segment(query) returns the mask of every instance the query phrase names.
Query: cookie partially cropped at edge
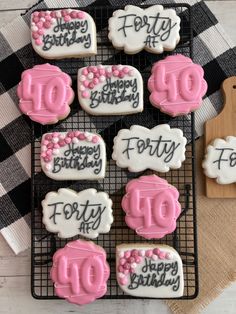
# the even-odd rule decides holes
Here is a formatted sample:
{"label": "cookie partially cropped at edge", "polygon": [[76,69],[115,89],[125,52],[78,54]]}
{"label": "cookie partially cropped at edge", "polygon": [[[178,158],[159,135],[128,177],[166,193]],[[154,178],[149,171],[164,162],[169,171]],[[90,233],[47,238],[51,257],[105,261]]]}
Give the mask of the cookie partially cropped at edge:
{"label": "cookie partially cropped at edge", "polygon": [[104,234],[109,232],[113,222],[112,207],[112,201],[107,193],[91,188],[77,192],[68,188],[61,188],[56,192],[49,192],[47,194],[42,202],[43,216],[43,222],[47,230],[54,233],[57,233],[58,237],[63,238],[69,238],[78,235],[93,239],[98,237],[100,233]]}
{"label": "cookie partially cropped at edge", "polygon": [[171,9],[164,9],[162,5],[154,5],[144,9],[140,7],[132,5],[128,5],[122,10],[117,10],[113,12],[113,16],[108,20],[108,31],[109,29],[108,38],[116,49],[124,50],[125,53],[130,54],[135,54],[144,49],[152,53],[159,54],[163,53],[163,51],[170,51],[174,50],[180,39],[180,19],[175,10]]}
{"label": "cookie partially cropped at edge", "polygon": [[105,178],[106,164],[106,150],[105,143],[101,136],[98,134],[88,132],[78,131],[58,132],[47,133],[43,135],[41,143],[41,166],[44,173],[50,178],[56,180],[97,180]]}
{"label": "cookie partially cropped at edge", "polygon": [[88,57],[97,53],[96,26],[92,17],[86,12],[80,10],[67,8],[67,9],[36,11],[31,14],[31,25],[30,25],[32,45],[36,53],[37,53],[42,57],[46,59],[58,59],[75,57],[76,58]]}
{"label": "cookie partially cropped at edge", "polygon": [[235,169],[236,165],[236,136],[228,136],[224,139],[218,138],[214,140],[211,144],[206,147],[206,151],[202,166],[204,170],[205,175],[211,178],[216,179],[217,184],[227,184],[236,183],[236,173]]}
{"label": "cookie partially cropped at edge", "polygon": [[88,304],[105,295],[107,291],[107,282],[110,275],[110,267],[106,260],[106,252],[102,247],[95,244],[91,241],[79,240],[75,240],[66,244],[64,248],[57,250],[53,257],[53,264],[50,272],[50,276],[54,284],[54,288],[55,292],[58,297],[66,299],[68,302],[80,305]]}
{"label": "cookie partially cropped at edge", "polygon": [[92,115],[122,115],[138,113],[143,111],[143,80],[139,71],[135,68],[129,65],[100,65],[83,67],[78,70],[78,96],[81,107],[88,113]]}
{"label": "cookie partially cropped at edge", "polygon": [[151,93],[149,98],[152,105],[161,111],[173,117],[184,115],[196,110],[201,106],[203,97],[206,93],[207,89],[207,83],[204,78],[204,70],[199,64],[195,64],[191,59],[183,55],[179,54],[166,57],[165,59],[157,62],[152,66],[152,73],[148,81],[148,88]]}
{"label": "cookie partially cropped at edge", "polygon": [[184,283],[183,266],[181,258],[176,250],[170,246],[144,243],[138,243],[134,244],[121,244],[116,247],[116,267],[117,281],[121,289],[128,294],[136,297],[159,298],[177,298],[183,296],[184,290]]}

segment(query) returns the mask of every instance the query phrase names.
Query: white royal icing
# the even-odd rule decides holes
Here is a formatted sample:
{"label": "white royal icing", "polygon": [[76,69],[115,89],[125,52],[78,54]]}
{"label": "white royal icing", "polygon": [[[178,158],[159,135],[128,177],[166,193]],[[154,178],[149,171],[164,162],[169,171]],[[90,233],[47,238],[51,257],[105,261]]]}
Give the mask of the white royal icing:
{"label": "white royal icing", "polygon": [[96,26],[92,17],[87,13],[83,11],[72,9],[59,9],[61,10],[39,11],[33,12],[31,16],[31,33],[32,45],[35,51],[41,56],[47,59],[55,59],[74,57],[84,57],[96,54],[97,53],[96,30]]}
{"label": "white royal icing", "polygon": [[183,136],[183,132],[179,129],[175,128],[170,128],[168,124],[162,124],[150,129],[138,125],[134,125],[129,129],[124,129],[120,130],[114,140],[112,159],[116,161],[117,166],[124,168],[128,168],[129,171],[134,172],[138,172],[150,169],[161,172],[167,172],[171,169],[176,169],[180,168],[182,163],[185,159],[185,154],[187,139]]}
{"label": "white royal icing", "polygon": [[114,115],[131,114],[143,111],[143,81],[140,72],[134,67],[127,65],[99,65],[97,66],[90,66],[79,69],[78,74],[78,96],[81,107],[87,112],[92,115]]}
{"label": "white royal icing", "polygon": [[117,281],[121,289],[127,294],[138,297],[159,298],[175,298],[183,296],[184,286],[183,266],[182,261],[177,251],[170,246],[153,244],[143,244],[123,244],[116,247],[116,267]]}
{"label": "white royal icing", "polygon": [[47,133],[43,135],[41,145],[41,163],[42,169],[47,176],[55,180],[96,180],[105,178],[106,158],[106,150],[104,141],[100,135],[87,132],[73,131],[75,132],[61,132]]}
{"label": "white royal icing", "polygon": [[230,184],[236,182],[236,136],[229,136],[224,139],[215,139],[212,145],[208,145],[206,149],[206,153],[202,166],[204,169],[205,175],[211,178],[215,178],[218,184]]}
{"label": "white royal icing", "polygon": [[113,221],[112,208],[112,202],[107,193],[98,191],[94,189],[89,189],[78,192],[78,193],[70,189],[62,188],[55,192],[49,192],[42,202],[43,214],[43,221],[48,231],[55,233],[61,238],[69,238],[78,235],[82,235],[88,238],[96,238],[101,233],[109,233],[111,225]]}
{"label": "white royal icing", "polygon": [[113,17],[109,18],[109,32],[108,37],[112,42],[113,46],[119,49],[124,49],[125,52],[131,54],[137,53],[143,49],[145,49],[150,52],[158,54],[163,53],[164,50],[174,50],[180,39],[179,33],[180,27],[180,18],[178,17],[173,9],[165,9],[160,5],[154,5],[144,9],[132,5],[128,5],[122,10],[118,10],[113,13]]}

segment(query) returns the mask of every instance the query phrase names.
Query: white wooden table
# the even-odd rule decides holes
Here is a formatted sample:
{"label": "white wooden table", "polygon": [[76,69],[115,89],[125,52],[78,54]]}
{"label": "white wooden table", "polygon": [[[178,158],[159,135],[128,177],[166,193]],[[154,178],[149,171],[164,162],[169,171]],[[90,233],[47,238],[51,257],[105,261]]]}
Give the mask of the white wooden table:
{"label": "white wooden table", "polygon": [[[114,313],[134,313],[138,314],[145,313],[149,314],[156,313],[165,314],[171,312],[163,301],[143,300],[112,300],[113,301],[100,300],[95,303],[79,308],[64,301],[59,300],[45,301],[47,300],[39,301],[35,300],[31,297],[30,290],[30,250],[24,252],[17,256],[14,255],[0,234],[0,313],[15,314],[25,314],[68,313],[79,312],[84,314],[91,313],[97,314]],[[224,1],[226,0],[216,1],[209,1],[207,3],[234,42],[236,43],[236,0]],[[204,310],[204,313],[211,314],[231,314],[236,313],[236,283],[228,288],[213,302]],[[6,9],[27,8],[36,2],[36,0],[0,0],[0,9]],[[0,27],[11,20],[23,11],[14,11],[0,12]]]}

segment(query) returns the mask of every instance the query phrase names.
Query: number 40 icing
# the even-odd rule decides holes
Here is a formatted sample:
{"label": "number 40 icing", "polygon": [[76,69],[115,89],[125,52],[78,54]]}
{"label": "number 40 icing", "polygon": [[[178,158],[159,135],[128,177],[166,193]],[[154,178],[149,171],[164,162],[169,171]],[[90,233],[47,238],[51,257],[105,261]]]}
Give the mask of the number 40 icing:
{"label": "number 40 icing", "polygon": [[30,117],[32,120],[41,124],[49,124],[56,123],[60,120],[68,116],[70,109],[69,105],[71,104],[74,98],[74,93],[71,87],[72,82],[70,76],[63,72],[56,66],[48,64],[43,64],[41,65],[37,65],[30,69],[24,71],[21,76],[21,81],[18,86],[17,93],[20,100],[19,106],[22,112]]}
{"label": "number 40 icing", "polygon": [[203,77],[204,75],[203,68],[199,65],[193,63],[191,59],[180,54],[178,55],[168,56],[167,58],[154,64],[152,68],[152,74],[148,82],[148,88],[151,93],[150,98],[152,105],[158,108],[163,112],[173,116],[183,115],[193,111],[200,107],[202,98],[205,94],[207,89],[207,84]]}
{"label": "number 40 icing", "polygon": [[181,206],[178,201],[179,193],[177,189],[165,180],[155,175],[141,176],[140,178],[131,180],[126,186],[126,193],[122,200],[122,207],[126,214],[125,220],[128,226],[136,231],[138,235],[148,239],[159,239],[172,232],[176,229],[176,220],[179,216],[181,211]]}
{"label": "number 40 icing", "polygon": [[107,283],[110,273],[110,269],[106,259],[106,253],[104,249],[90,241],[78,240],[67,243],[65,247],[56,252],[53,257],[53,265],[50,272],[51,278],[54,283],[55,292],[59,297],[64,298],[69,302],[81,305],[90,303],[103,296],[107,290]]}

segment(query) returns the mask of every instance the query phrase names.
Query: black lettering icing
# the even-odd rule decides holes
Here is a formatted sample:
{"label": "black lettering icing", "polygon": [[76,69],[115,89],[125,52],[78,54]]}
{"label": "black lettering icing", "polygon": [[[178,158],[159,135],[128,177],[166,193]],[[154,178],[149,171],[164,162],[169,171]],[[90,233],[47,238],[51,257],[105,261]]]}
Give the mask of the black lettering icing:
{"label": "black lettering icing", "polygon": [[134,14],[129,14],[118,17],[122,22],[122,26],[116,31],[123,32],[124,37],[127,37],[127,29],[131,29],[138,33],[144,29],[146,33],[146,37],[144,41],[145,45],[151,48],[155,48],[157,43],[167,41],[171,34],[171,30],[178,24],[168,17],[160,16],[160,13],[158,13],[154,16],[150,15],[141,15],[141,16]]}
{"label": "black lettering icing", "polygon": [[[215,148],[215,150],[220,152],[219,159],[213,161],[213,163],[217,163],[217,166],[220,171],[221,167],[221,163],[224,162],[228,162],[228,158],[223,158],[223,155],[225,151],[232,151],[235,149],[229,148]],[[231,153],[230,158],[230,167],[234,167],[236,165],[235,162],[235,157],[232,158],[232,162],[231,159],[231,155],[232,155]],[[234,166],[231,166],[232,165],[234,164]]]}
{"label": "black lettering icing", "polygon": [[121,152],[126,155],[129,160],[130,158],[130,151],[133,151],[137,153],[137,154],[141,154],[145,153],[149,156],[153,156],[158,158],[162,157],[164,162],[167,163],[171,161],[177,149],[180,145],[180,143],[176,143],[175,141],[163,139],[163,136],[159,136],[156,140],[150,138],[142,139],[138,137],[124,138],[123,137],[122,141],[126,141],[126,148]]}
{"label": "black lettering icing", "polygon": [[139,104],[140,100],[140,96],[138,90],[137,79],[117,79],[113,80],[112,78],[107,78],[105,83],[101,91],[91,91],[90,100],[90,105],[89,103],[90,108],[94,109],[103,104],[118,105],[124,102],[129,102],[132,108],[137,108]]}
{"label": "black lettering icing", "polygon": [[130,274],[130,284],[126,287],[130,290],[134,290],[140,287],[138,286],[149,287],[153,287],[158,288],[162,286],[170,287],[174,291],[178,291],[180,286],[180,276],[178,272],[178,261],[157,261],[155,262],[146,258],[145,259],[145,265],[140,269],[138,274],[135,272]]}
{"label": "black lettering icing", "polygon": [[75,44],[80,44],[87,49],[91,47],[91,35],[88,31],[88,22],[87,20],[64,22],[62,18],[56,18],[56,25],[53,29],[54,34],[50,35],[43,35],[42,39],[43,43],[42,50],[46,51],[50,50],[53,46],[65,46],[69,47]]}
{"label": "black lettering icing", "polygon": [[78,222],[79,228],[78,226],[79,231],[83,231],[85,233],[89,233],[90,230],[97,230],[101,223],[103,214],[107,207],[100,203],[90,203],[90,200],[86,200],[85,203],[79,203],[75,202],[71,203],[60,202],[48,204],[49,207],[53,207],[53,214],[48,219],[52,219],[53,223],[57,225],[57,216],[63,216],[65,220],[75,220]]}
{"label": "black lettering icing", "polygon": [[101,156],[101,148],[99,144],[92,147],[84,145],[77,146],[73,143],[68,145],[69,148],[64,152],[64,157],[53,157],[53,166],[52,173],[59,173],[63,168],[68,169],[74,169],[79,171],[83,170],[87,168],[91,168],[95,174],[99,174],[101,172],[103,164],[103,160]]}
{"label": "black lettering icing", "polygon": [[48,206],[53,206],[53,213],[49,218],[49,219],[53,219],[53,223],[56,224],[56,217],[57,215],[61,215],[61,213],[57,212],[57,206],[63,204],[63,202],[58,202],[56,203],[48,204]]}

